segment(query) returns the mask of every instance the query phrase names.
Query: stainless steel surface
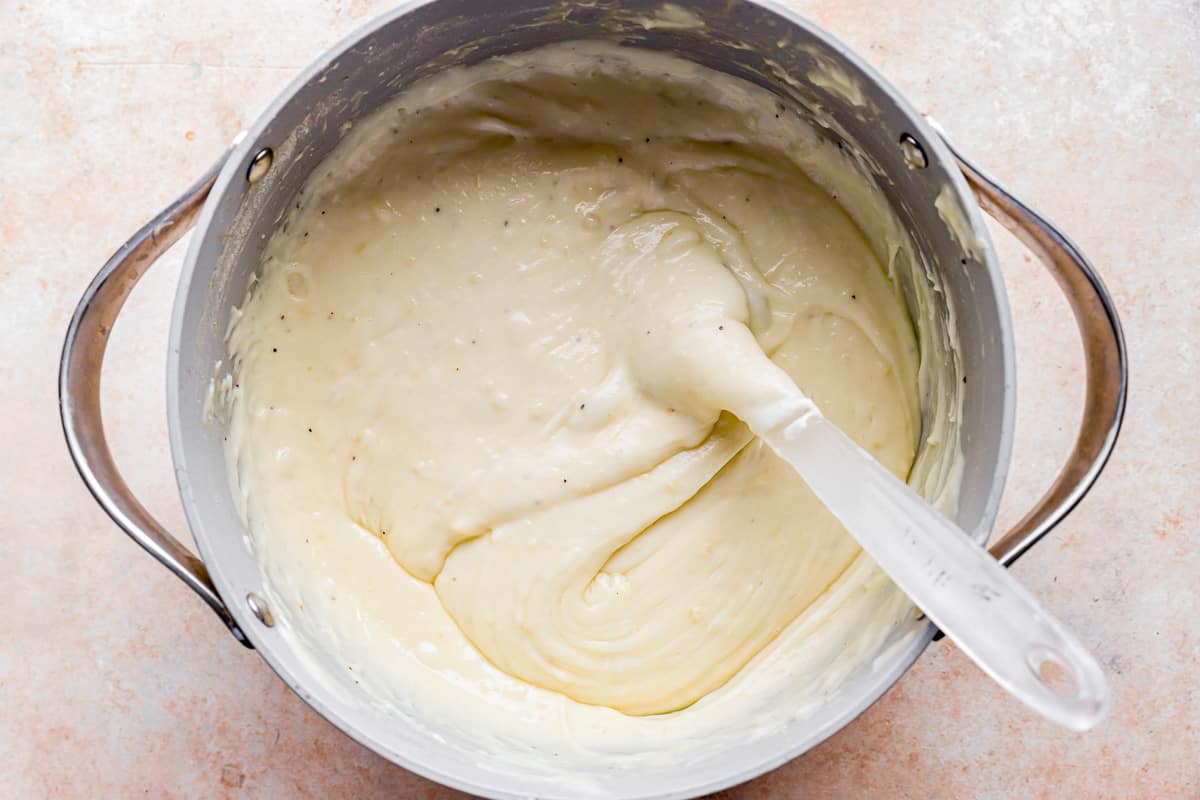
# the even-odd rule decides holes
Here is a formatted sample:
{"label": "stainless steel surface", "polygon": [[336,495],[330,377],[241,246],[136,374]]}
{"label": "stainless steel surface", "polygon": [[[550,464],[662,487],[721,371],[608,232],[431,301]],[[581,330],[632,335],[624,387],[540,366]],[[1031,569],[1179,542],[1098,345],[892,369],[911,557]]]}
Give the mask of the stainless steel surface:
{"label": "stainless steel surface", "polygon": [[246,178],[251,184],[256,183],[265,176],[272,164],[273,160],[273,151],[269,148],[263,148],[254,156],[247,170]]}
{"label": "stainless steel surface", "polygon": [[59,373],[60,412],[68,450],[86,486],[109,516],[133,539],[204,599],[242,644],[253,647],[221,599],[204,564],[158,523],[132,493],[116,466],[106,438],[101,409],[100,388],[103,360],[112,328],[127,297],[147,269],[188,230],[192,228],[225,160],[223,156],[188,190],[132,236],[103,266],[83,295],[70,322],[64,344]]}
{"label": "stainless steel surface", "polygon": [[276,623],[274,617],[267,602],[256,593],[252,592],[247,594],[246,598],[247,604],[257,619],[264,625],[268,627],[273,627]]}
{"label": "stainless steel surface", "polygon": [[928,165],[928,160],[924,150],[920,143],[910,134],[905,133],[900,137],[899,144],[906,163],[911,167],[915,169],[925,169]]}
{"label": "stainless steel surface", "polygon": [[1057,281],[1071,305],[1083,345],[1086,374],[1085,406],[1076,439],[1066,462],[1047,491],[1034,506],[1014,527],[995,540],[989,549],[1001,563],[1009,566],[1058,524],[1081,501],[1099,477],[1118,439],[1126,401],[1128,378],[1127,353],[1122,329],[1114,304],[1100,276],[1081,251],[1057,227],[1008,192],[1003,186],[968,160],[952,144],[938,125],[931,120],[946,143],[984,210],[1013,233],[1037,256]]}
{"label": "stainless steel surface", "polygon": [[[404,767],[450,786],[491,797],[574,796],[546,775],[464,746],[461,731],[425,728],[436,719],[405,725],[377,705],[357,702],[353,686],[329,683],[347,677],[343,665],[331,672],[281,633],[288,625],[259,626],[249,596],[271,600],[271,590],[249,545],[226,476],[221,423],[206,420],[205,404],[216,363],[225,357],[223,336],[232,306],[241,302],[267,236],[307,175],[336,144],[342,124],[370,112],[413,81],[438,69],[557,41],[591,38],[671,51],[766,87],[803,117],[821,115],[823,136],[863,153],[874,166],[880,189],[943,282],[942,295],[953,306],[959,354],[972,379],[962,398],[964,474],[957,523],[982,541],[992,526],[1008,467],[1013,421],[1013,355],[1011,326],[998,265],[984,231],[971,272],[956,268],[964,254],[933,206],[935,197],[948,186],[976,231],[984,228],[954,157],[922,117],[873,70],[828,34],[770,0],[698,0],[687,8],[703,25],[649,24],[661,8],[656,0],[564,6],[553,0],[493,4],[481,0],[411,2],[368,24],[321,56],[283,91],[233,149],[214,185],[211,174],[115,255],[86,293],[69,331],[60,386],[66,435],[85,482],[120,526],[203,596],[242,641],[253,640],[263,658],[302,699],[357,741]],[[181,498],[203,562],[191,555],[142,509],[112,466],[99,416],[99,367],[107,332],[134,280],[190,224],[211,185],[180,280],[172,326],[168,370],[168,423]],[[820,708],[777,733],[725,746],[695,763],[621,769],[617,763],[603,764],[595,779],[612,797],[691,797],[750,779],[817,745],[862,712],[905,672],[935,634],[928,625],[907,630],[872,667],[855,674]],[[861,87],[870,114],[806,80],[808,74],[830,64]],[[898,142],[906,132],[922,145],[925,169],[911,169]],[[251,186],[251,167],[264,149],[271,149],[271,167]],[[288,609],[275,604],[272,617],[287,621]],[[220,596],[248,598],[226,608]]]}

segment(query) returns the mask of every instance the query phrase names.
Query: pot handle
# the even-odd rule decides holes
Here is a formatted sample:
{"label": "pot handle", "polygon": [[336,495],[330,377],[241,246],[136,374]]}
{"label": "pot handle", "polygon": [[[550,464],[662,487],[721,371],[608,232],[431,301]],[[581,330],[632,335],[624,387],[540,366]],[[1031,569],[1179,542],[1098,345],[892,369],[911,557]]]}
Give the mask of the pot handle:
{"label": "pot handle", "polygon": [[107,514],[134,540],[205,600],[238,640],[247,647],[253,647],[218,594],[203,562],[161,526],[135,497],[115,465],[103,425],[100,397],[101,368],[112,327],[130,292],[149,267],[195,224],[205,201],[228,157],[228,151],[186,191],[144,226],[113,254],[85,291],[73,315],[65,339],[59,372],[59,402],[63,428],[70,454],[86,486]]}
{"label": "pot handle", "polygon": [[982,209],[1024,243],[1052,274],[1071,306],[1082,341],[1086,372],[1085,404],[1079,430],[1071,453],[1050,488],[1022,519],[988,548],[1000,563],[1008,567],[1066,517],[1090,490],[1104,467],[1117,441],[1126,402],[1128,371],[1126,347],[1116,308],[1103,282],[1082,252],[1055,226],[1005,190],[997,181],[975,166],[956,149],[936,121],[929,119],[957,162]]}

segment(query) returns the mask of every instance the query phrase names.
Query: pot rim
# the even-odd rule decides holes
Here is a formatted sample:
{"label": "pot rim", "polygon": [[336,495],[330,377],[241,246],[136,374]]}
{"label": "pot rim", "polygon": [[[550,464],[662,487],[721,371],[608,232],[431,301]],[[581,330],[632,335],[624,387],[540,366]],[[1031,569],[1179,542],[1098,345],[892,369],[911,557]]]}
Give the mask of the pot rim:
{"label": "pot rim", "polygon": [[[180,381],[184,310],[190,296],[201,248],[220,202],[233,183],[245,180],[244,167],[271,121],[306,85],[365,37],[403,16],[440,0],[411,0],[364,23],[330,47],[291,80],[262,111],[231,150],[199,218],[187,251],[176,292],[170,329],[167,370],[167,410],[170,445],[180,497],[195,544],[213,582],[234,619],[266,663],[301,700],[354,741],[395,764],[444,786],[492,798],[518,798],[530,796],[446,773],[415,753],[401,752],[365,733],[350,719],[308,689],[293,670],[278,657],[251,610],[238,599],[234,584],[218,558],[194,498],[181,426]],[[941,136],[893,85],[848,46],[804,16],[774,0],[740,0],[770,12],[789,25],[798,26],[844,58],[892,99],[933,161],[949,165],[944,173],[972,228],[989,285],[998,305],[1000,363],[1005,378],[996,468],[977,532],[981,545],[991,532],[1010,467],[1015,417],[1015,353],[1010,309],[998,259],[977,203]],[[818,746],[874,705],[911,667],[937,633],[929,624],[891,657],[890,667],[871,674],[868,689],[828,722],[800,741],[786,744],[766,757],[717,779],[683,785],[668,792],[631,795],[639,800],[695,797],[750,781]]]}

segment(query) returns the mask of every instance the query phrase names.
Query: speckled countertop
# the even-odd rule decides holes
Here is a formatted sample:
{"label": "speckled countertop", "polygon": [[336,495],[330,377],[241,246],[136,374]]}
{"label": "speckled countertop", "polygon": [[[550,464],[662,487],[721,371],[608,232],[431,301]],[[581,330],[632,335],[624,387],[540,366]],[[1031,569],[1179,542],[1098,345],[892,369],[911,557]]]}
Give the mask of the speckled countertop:
{"label": "speckled countertop", "polygon": [[[0,508],[0,797],[449,797],[455,794],[391,765],[344,736],[294,697],[255,654],[237,645],[203,604],[119,532],[86,493],[67,458],[57,417],[55,374],[62,334],[80,292],[113,249],[197,176],[288,79],[339,37],[387,7],[383,2],[266,3],[129,0],[103,12],[86,2],[0,2],[0,409]],[[723,797],[1182,797],[1200,797],[1200,383],[1196,380],[1200,323],[1200,6],[1193,0],[1146,3],[1064,0],[1054,3],[816,0],[793,4],[870,60],[921,109],[935,115],[968,153],[1065,228],[1101,269],[1123,314],[1132,364],[1130,404],[1120,446],[1096,489],[1063,525],[1015,567],[1017,572],[1106,664],[1116,697],[1111,719],[1087,736],[1062,732],[1008,699],[948,643],[935,644],[891,691],[850,726],[811,753]],[[1020,380],[1015,461],[999,524],[1013,523],[1040,493],[1070,445],[1083,389],[1079,347],[1068,309],[1051,280],[1008,235],[994,230],[1013,306]],[[185,532],[168,451],[164,405],[165,332],[184,250],[177,246],[137,288],[114,333],[103,398],[119,464],[149,508],[174,531]]]}

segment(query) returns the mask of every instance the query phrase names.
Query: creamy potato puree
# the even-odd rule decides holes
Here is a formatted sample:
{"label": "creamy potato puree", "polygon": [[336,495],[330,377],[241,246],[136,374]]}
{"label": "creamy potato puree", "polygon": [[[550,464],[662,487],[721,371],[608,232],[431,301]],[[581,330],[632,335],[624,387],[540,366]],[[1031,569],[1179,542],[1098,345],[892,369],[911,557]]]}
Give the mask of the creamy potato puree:
{"label": "creamy potato puree", "polygon": [[797,663],[820,675],[846,651],[861,659],[904,614],[905,605],[798,477],[747,430],[736,414],[781,396],[790,376],[832,420],[896,474],[907,476],[921,435],[917,345],[902,297],[843,207],[799,167],[794,146],[803,125],[764,91],[670,57],[577,43],[493,61],[430,78],[352,129],[308,181],[263,253],[261,270],[229,333],[233,370],[229,449],[253,538],[276,592],[277,616],[347,662],[355,680],[386,688],[408,709],[440,704],[507,735],[618,737],[702,727],[714,703],[725,716],[797,680]]}

